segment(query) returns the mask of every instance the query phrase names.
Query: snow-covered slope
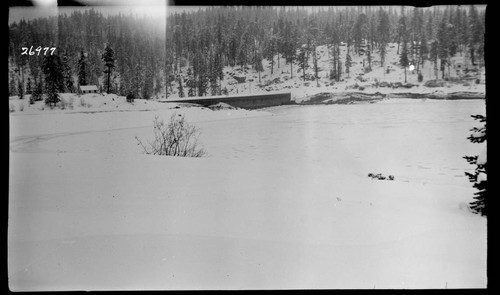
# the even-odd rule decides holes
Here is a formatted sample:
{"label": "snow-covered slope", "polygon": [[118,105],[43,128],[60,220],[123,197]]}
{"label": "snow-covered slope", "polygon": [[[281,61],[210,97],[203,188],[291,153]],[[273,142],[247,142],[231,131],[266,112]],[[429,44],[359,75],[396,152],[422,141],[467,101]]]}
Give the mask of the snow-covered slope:
{"label": "snow-covered slope", "polygon": [[[252,94],[288,90],[292,92],[292,98],[298,102],[308,99],[311,95],[322,92],[336,92],[352,90],[355,85],[362,86],[367,93],[379,92],[383,93],[402,92],[410,92],[404,88],[395,89],[383,87],[374,87],[375,81],[392,83],[397,82],[404,83],[404,70],[399,64],[399,57],[396,43],[390,43],[387,48],[385,66],[392,68],[388,74],[380,64],[380,56],[376,51],[372,55],[372,71],[366,73],[362,65],[368,66],[367,58],[351,52],[352,63],[349,76],[345,71],[345,58],[347,51],[347,46],[340,46],[340,53],[343,72],[341,82],[334,82],[328,78],[331,67],[332,58],[328,55],[327,45],[318,46],[317,51],[318,55],[319,79],[318,84],[313,80],[302,81],[302,70],[294,63],[291,74],[290,65],[285,63],[285,58],[280,58],[278,69],[278,56],[275,57],[274,69],[271,75],[270,60],[263,60],[264,70],[261,74],[260,83],[258,73],[249,66],[242,70],[239,66],[224,68],[224,79],[221,84],[222,88],[226,88],[229,94]],[[482,84],[475,84],[473,80],[465,81],[461,83],[446,82],[443,87],[427,87],[423,85],[426,81],[435,79],[432,62],[426,61],[422,69],[423,81],[419,84],[416,71],[407,71],[407,82],[417,85],[410,90],[411,92],[426,93],[439,92],[443,93],[464,91],[485,93],[485,86],[484,82],[485,72],[483,67],[481,75]],[[305,70],[307,76],[312,77],[314,73],[311,56],[309,62],[309,68]],[[178,83],[173,83],[173,92],[168,98],[178,98]],[[232,74],[244,78],[245,83],[238,83],[236,79],[232,78]],[[187,66],[180,73],[186,80]],[[450,77],[457,77],[455,71],[451,68]],[[359,80],[360,74],[365,81]],[[438,78],[441,79],[441,71]]]}

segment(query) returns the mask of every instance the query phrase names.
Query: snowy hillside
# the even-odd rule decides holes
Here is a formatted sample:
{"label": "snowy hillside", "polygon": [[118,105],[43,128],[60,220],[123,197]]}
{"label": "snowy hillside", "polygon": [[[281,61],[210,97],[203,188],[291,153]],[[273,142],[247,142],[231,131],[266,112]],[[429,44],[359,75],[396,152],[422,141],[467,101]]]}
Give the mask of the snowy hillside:
{"label": "snowy hillside", "polygon": [[[430,93],[437,92],[446,93],[463,91],[485,93],[485,74],[484,67],[480,76],[482,83],[476,85],[473,80],[467,80],[452,82],[444,82],[443,87],[427,87],[423,84],[429,80],[435,80],[432,62],[426,60],[422,69],[423,81],[419,84],[416,70],[407,72],[407,82],[415,85],[412,89],[402,88],[375,87],[375,84],[385,82],[389,83],[404,82],[404,70],[399,64],[399,57],[396,43],[390,43],[387,49],[385,68],[390,67],[390,73],[386,72],[380,64],[380,56],[376,52],[372,54],[372,71],[365,73],[363,66],[363,59],[366,68],[368,67],[367,56],[360,56],[351,52],[352,64],[349,75],[346,74],[344,66],[340,82],[335,82],[328,78],[331,67],[332,58],[328,55],[327,45],[318,46],[317,50],[318,56],[319,77],[318,86],[314,77],[312,58],[309,58],[309,67],[306,71],[306,82],[302,78],[303,72],[295,62],[291,73],[290,65],[285,63],[285,58],[280,58],[278,69],[278,56],[275,57],[273,74],[271,74],[270,60],[263,59],[264,71],[260,73],[261,79],[259,84],[259,73],[247,65],[242,72],[239,66],[224,68],[224,79],[220,86],[227,89],[229,94],[251,93],[252,94],[288,90],[292,91],[292,99],[298,102],[307,100],[309,96],[322,92],[332,92],[355,91],[360,85],[367,94],[376,92],[385,93],[410,92],[421,93]],[[172,83],[173,91],[168,97],[172,99],[179,97],[178,90],[178,83]],[[347,47],[341,45],[340,50],[341,61],[345,62]],[[187,78],[187,66],[181,70],[184,82]],[[451,68],[450,73],[451,78],[457,78],[456,72]],[[240,78],[246,82],[239,83],[233,76]],[[437,77],[441,80],[441,71]]]}

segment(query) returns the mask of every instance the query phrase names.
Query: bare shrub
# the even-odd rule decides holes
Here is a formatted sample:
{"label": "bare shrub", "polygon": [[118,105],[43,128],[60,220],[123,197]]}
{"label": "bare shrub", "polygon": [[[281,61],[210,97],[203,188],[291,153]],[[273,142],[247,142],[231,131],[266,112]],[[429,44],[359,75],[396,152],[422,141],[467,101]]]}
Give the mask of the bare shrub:
{"label": "bare shrub", "polygon": [[19,110],[21,113],[24,109],[24,105],[25,104],[21,103],[19,105]]}
{"label": "bare shrub", "polygon": [[11,111],[9,112],[15,112],[15,108],[14,104],[11,103],[10,106],[9,110]]}
{"label": "bare shrub", "polygon": [[73,97],[72,97],[68,99],[68,100],[62,97],[59,103],[59,107],[64,110],[65,109],[70,108],[68,109],[73,109],[74,99]]}
{"label": "bare shrub", "polygon": [[87,105],[84,99],[82,98],[80,98],[80,103],[78,104],[82,107],[86,107]]}
{"label": "bare shrub", "polygon": [[156,116],[153,122],[154,130],[154,138],[152,142],[143,143],[137,136],[135,137],[145,154],[187,157],[203,157],[206,153],[203,148],[200,147],[198,142],[199,132],[197,128],[186,122],[184,117],[174,113],[167,124]]}
{"label": "bare shrub", "polygon": [[59,103],[60,110],[61,109],[63,110],[66,109],[67,105],[67,103],[64,98],[62,98]]}

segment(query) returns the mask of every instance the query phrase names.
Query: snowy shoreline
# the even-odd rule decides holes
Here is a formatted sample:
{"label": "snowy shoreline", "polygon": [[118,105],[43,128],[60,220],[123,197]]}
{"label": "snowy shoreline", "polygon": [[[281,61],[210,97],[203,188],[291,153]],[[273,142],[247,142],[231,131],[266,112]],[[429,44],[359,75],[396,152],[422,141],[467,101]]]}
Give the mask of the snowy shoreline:
{"label": "snowy shoreline", "polygon": [[369,102],[371,103],[379,101],[386,98],[395,99],[399,98],[412,99],[427,99],[450,100],[486,99],[485,93],[462,91],[445,93],[436,91],[434,92],[399,92],[383,93],[379,92],[371,93],[365,93],[357,91],[350,91],[348,92],[322,92],[309,96],[308,99],[301,101],[301,104],[322,104],[341,103],[364,102]]}

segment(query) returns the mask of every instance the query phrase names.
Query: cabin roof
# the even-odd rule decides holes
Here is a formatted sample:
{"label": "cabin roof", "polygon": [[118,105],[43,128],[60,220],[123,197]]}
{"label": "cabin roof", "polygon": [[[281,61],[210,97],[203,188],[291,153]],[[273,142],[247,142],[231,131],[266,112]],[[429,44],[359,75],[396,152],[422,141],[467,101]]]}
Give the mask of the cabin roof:
{"label": "cabin roof", "polygon": [[85,86],[80,86],[80,89],[83,91],[90,91],[94,90],[97,91],[98,89],[96,85],[83,85]]}

